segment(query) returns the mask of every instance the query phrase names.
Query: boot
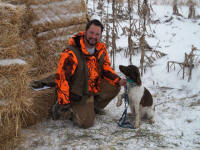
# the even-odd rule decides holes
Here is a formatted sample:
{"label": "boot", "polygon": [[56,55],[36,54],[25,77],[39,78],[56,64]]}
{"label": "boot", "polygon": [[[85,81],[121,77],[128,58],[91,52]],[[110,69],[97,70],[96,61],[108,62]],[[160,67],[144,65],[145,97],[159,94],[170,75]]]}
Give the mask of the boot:
{"label": "boot", "polygon": [[[51,110],[51,115],[53,120],[57,120],[60,119],[61,115],[64,114],[65,114],[65,117],[63,118],[67,118],[69,117],[70,118],[69,114],[70,116],[71,114],[70,104],[63,105],[58,103],[58,101],[56,101],[56,102],[53,106]],[[66,117],[66,114],[68,114],[68,116]]]}

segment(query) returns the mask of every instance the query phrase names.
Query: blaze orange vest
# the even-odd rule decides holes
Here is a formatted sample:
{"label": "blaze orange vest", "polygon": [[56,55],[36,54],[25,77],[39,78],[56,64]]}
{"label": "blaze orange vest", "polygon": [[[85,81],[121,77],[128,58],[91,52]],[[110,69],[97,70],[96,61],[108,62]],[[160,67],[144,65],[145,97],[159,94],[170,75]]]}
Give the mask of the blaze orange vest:
{"label": "blaze orange vest", "polygon": [[[69,91],[70,94],[74,94],[82,98],[81,99],[80,101],[82,101],[91,94],[88,90],[88,68],[86,62],[86,58],[85,56],[80,49],[74,46],[68,46],[68,48],[66,49],[72,50],[76,56],[78,60],[78,65],[75,72],[70,81],[70,87]],[[98,60],[98,64],[100,69],[99,72],[99,77],[101,77],[103,72],[104,54],[103,52],[102,54]]]}

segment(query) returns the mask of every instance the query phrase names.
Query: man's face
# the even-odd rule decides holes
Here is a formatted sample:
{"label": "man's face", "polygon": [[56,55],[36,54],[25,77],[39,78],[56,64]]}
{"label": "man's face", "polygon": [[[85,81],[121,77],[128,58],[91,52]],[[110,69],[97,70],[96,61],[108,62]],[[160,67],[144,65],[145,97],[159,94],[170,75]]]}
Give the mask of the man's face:
{"label": "man's face", "polygon": [[100,41],[102,35],[101,28],[102,27],[97,26],[93,24],[92,24],[86,32],[85,37],[86,37],[86,41],[88,46],[94,47],[97,43],[98,42]]}

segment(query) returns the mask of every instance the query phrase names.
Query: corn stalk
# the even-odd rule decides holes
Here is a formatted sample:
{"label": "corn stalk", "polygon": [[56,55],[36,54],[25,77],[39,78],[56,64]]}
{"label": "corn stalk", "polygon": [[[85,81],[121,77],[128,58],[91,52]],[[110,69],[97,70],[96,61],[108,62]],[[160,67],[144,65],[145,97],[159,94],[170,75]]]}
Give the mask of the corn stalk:
{"label": "corn stalk", "polygon": [[113,20],[112,25],[113,23],[112,32],[112,49],[111,51],[112,65],[115,70],[115,60],[116,46],[116,33],[115,32],[116,24],[115,19],[116,21],[116,12],[115,14],[116,10],[116,1],[114,0],[112,0],[112,15],[113,17],[112,22]]}
{"label": "corn stalk", "polygon": [[167,66],[168,73],[172,67],[175,71],[176,69],[176,65],[177,65],[181,68],[178,72],[178,75],[181,71],[182,69],[182,79],[186,78],[185,77],[186,71],[187,68],[188,72],[188,83],[192,78],[192,71],[195,66],[195,65],[199,65],[200,64],[200,60],[197,54],[194,53],[197,51],[199,51],[200,51],[200,50],[197,49],[196,47],[192,46],[191,52],[189,54],[185,53],[184,60],[184,62],[168,61]]}

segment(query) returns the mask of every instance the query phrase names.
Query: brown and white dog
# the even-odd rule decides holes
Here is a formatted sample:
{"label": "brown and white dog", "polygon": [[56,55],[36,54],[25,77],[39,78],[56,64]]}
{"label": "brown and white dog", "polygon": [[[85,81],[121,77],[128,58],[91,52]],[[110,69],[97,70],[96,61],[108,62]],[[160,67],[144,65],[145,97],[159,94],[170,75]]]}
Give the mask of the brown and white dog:
{"label": "brown and white dog", "polygon": [[[142,119],[145,115],[150,121],[150,123],[154,123],[152,104],[153,106],[153,99],[151,93],[143,86],[141,81],[140,74],[138,67],[134,66],[135,65],[124,66],[120,65],[119,68],[121,72],[125,75],[127,79],[127,83],[128,95],[131,112],[134,116],[134,114],[136,115],[136,119],[134,127],[137,128],[139,128],[141,120],[141,117]],[[124,98],[124,94],[120,94],[118,97],[117,106],[118,108],[122,103],[122,99]]]}

